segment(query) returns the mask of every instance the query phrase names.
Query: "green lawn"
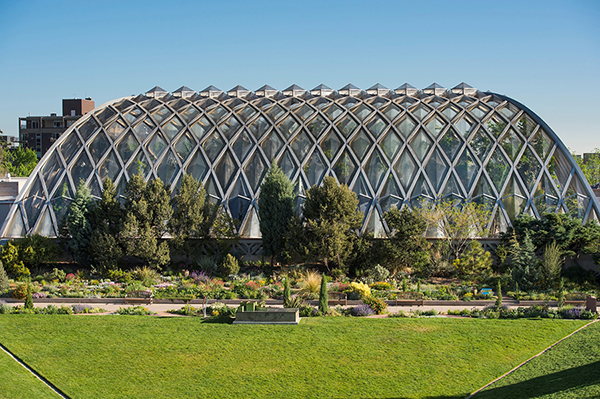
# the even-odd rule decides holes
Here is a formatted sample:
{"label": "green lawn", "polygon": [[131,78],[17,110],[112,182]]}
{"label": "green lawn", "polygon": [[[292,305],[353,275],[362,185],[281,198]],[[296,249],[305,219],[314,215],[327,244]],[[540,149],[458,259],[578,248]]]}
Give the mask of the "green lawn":
{"label": "green lawn", "polygon": [[508,376],[502,379],[475,396],[474,399],[533,398],[573,398],[579,399],[600,397],[600,322],[597,322],[557,345],[553,348]]}
{"label": "green lawn", "polygon": [[0,398],[26,398],[57,399],[60,397],[33,375],[4,352],[0,350],[0,379],[1,383],[0,394]]}
{"label": "green lawn", "polygon": [[[461,398],[583,325],[583,321],[559,320],[412,319],[304,318],[299,326],[235,325],[203,323],[197,318],[167,318],[123,316],[0,315],[0,341],[72,398],[140,398],[157,397],[180,398],[198,397],[225,398],[344,398]],[[36,397],[26,393],[23,398]]]}

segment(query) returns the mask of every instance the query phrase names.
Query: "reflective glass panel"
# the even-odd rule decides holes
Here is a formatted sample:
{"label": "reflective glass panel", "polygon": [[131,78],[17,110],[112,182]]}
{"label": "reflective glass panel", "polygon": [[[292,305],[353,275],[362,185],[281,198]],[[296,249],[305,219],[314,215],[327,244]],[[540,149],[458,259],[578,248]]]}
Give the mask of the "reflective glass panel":
{"label": "reflective glass panel", "polygon": [[370,114],[372,110],[364,104],[361,104],[353,110],[351,111],[360,119],[358,120],[363,120]]}
{"label": "reflective glass panel", "polygon": [[244,130],[238,137],[233,144],[233,149],[239,161],[243,162],[248,154],[252,148],[254,144],[251,140],[249,134]]}
{"label": "reflective glass panel", "polygon": [[374,118],[370,120],[368,124],[367,123],[367,127],[375,137],[379,137],[386,127],[387,127],[388,123],[386,122],[376,114]]}
{"label": "reflective glass panel", "polygon": [[195,143],[188,132],[185,132],[180,138],[177,142],[175,146],[175,150],[181,161],[183,163],[187,158],[194,148],[196,144]]}
{"label": "reflective glass panel", "polygon": [[343,110],[340,106],[334,103],[332,105],[327,108],[323,111],[326,116],[332,121],[342,114]]}
{"label": "reflective glass panel", "polygon": [[99,167],[98,172],[100,176],[103,181],[108,177],[114,182],[119,173],[121,169],[121,166],[118,161],[116,156],[112,150]]}
{"label": "reflective glass panel", "polygon": [[48,192],[52,191],[63,168],[62,164],[59,160],[57,155],[54,153],[47,162],[43,169],[42,173]]}
{"label": "reflective glass panel", "polygon": [[201,141],[205,134],[209,131],[211,127],[210,123],[207,118],[203,116],[190,126],[190,129],[199,141]]}
{"label": "reflective glass panel", "polygon": [[194,177],[196,180],[201,181],[203,180],[205,175],[208,170],[208,166],[201,152],[202,151],[196,151],[192,157],[189,163],[186,168],[186,173]]}
{"label": "reflective glass panel", "polygon": [[476,177],[479,170],[479,165],[471,153],[467,148],[461,155],[455,169],[461,181],[464,188],[469,192],[471,188],[473,182]]}
{"label": "reflective glass panel", "polygon": [[183,127],[183,123],[176,117],[174,117],[168,122],[163,126],[163,131],[170,141],[172,141],[174,137],[178,134]]}
{"label": "reflective glass panel", "polygon": [[365,170],[368,178],[374,191],[377,192],[379,186],[388,170],[388,165],[385,160],[383,156],[380,154],[379,150],[375,150],[372,154],[366,166]]}
{"label": "reflective glass panel", "polygon": [[255,192],[257,192],[267,171],[267,165],[260,155],[260,151],[255,151],[248,163],[244,168],[244,171],[252,189]]}
{"label": "reflective glass panel", "polygon": [[[135,137],[130,130],[125,136],[119,143],[117,147],[119,154],[124,163],[128,161],[131,156],[139,146],[139,144],[135,138]],[[90,152],[93,152],[91,146],[90,147]]]}
{"label": "reflective glass panel", "polygon": [[470,142],[472,148],[479,159],[483,162],[488,154],[492,147],[492,141],[481,127],[475,134]]}
{"label": "reflective glass panel", "polygon": [[83,125],[78,128],[79,133],[80,133],[84,140],[86,140],[96,131],[99,126],[97,122],[92,118],[90,117]]}
{"label": "reflective glass panel", "polygon": [[172,183],[174,179],[179,171],[179,165],[176,158],[170,150],[167,155],[163,159],[157,170],[158,177],[166,184]]}
{"label": "reflective glass panel", "polygon": [[503,148],[510,158],[514,161],[520,151],[523,141],[514,131],[513,129],[509,129],[506,135],[502,138],[501,143],[502,148]]}
{"label": "reflective glass panel", "polygon": [[66,139],[60,146],[60,149],[67,164],[70,163],[77,152],[81,147],[81,143],[79,139],[76,134],[72,133]]}
{"label": "reflective glass panel", "polygon": [[454,126],[457,132],[464,136],[462,137],[467,137],[469,134],[475,122],[468,117],[469,116],[464,115],[464,116],[455,122],[454,121]]}
{"label": "reflective glass panel", "polygon": [[344,184],[348,185],[351,181],[357,168],[355,163],[350,155],[346,149],[342,155],[338,160],[333,168],[336,174],[338,180],[340,184]]}
{"label": "reflective glass panel", "polygon": [[307,126],[308,129],[312,134],[315,138],[321,137],[320,136],[328,125],[324,118],[323,118],[319,115],[316,116]]}
{"label": "reflective glass panel", "polygon": [[414,151],[420,161],[423,161],[428,151],[431,147],[432,141],[422,129],[421,129],[413,139],[411,140],[410,145]]}
{"label": "reflective glass panel", "polygon": [[477,119],[481,120],[490,111],[489,107],[485,106],[481,102],[474,107],[470,110],[471,114],[475,116]]}
{"label": "reflective glass panel", "polygon": [[269,160],[273,160],[281,148],[284,144],[282,140],[279,137],[275,130],[270,132],[265,139],[261,144],[262,149]]}
{"label": "reflective glass panel", "polygon": [[273,122],[276,122],[284,113],[285,112],[282,107],[277,104],[273,106],[265,112]]}
{"label": "reflective glass panel", "polygon": [[438,192],[448,169],[447,165],[440,153],[440,152],[437,148],[428,161],[425,170],[428,178],[433,185],[435,191]]}
{"label": "reflective glass panel", "polygon": [[400,120],[395,125],[399,132],[406,138],[408,138],[413,131],[416,126],[416,125],[413,120],[409,116],[405,116]]}
{"label": "reflective glass panel", "polygon": [[460,136],[459,136],[451,127],[442,138],[439,142],[439,144],[446,154],[451,161],[453,160],[457,153],[462,143]]}
{"label": "reflective glass panel", "polygon": [[313,114],[314,112],[312,108],[306,104],[303,104],[302,106],[295,111],[296,115],[305,120]]}
{"label": "reflective glass panel", "polygon": [[211,162],[214,162],[217,156],[221,151],[225,145],[225,143],[222,139],[218,133],[214,132],[203,144],[204,149]]}
{"label": "reflective glass panel", "polygon": [[449,120],[451,121],[460,111],[460,109],[455,105],[450,103],[442,110],[442,114]]}
{"label": "reflective glass panel", "polygon": [[357,155],[358,159],[362,161],[372,145],[372,141],[369,137],[362,128],[359,133],[355,136],[350,145],[355,154]]}
{"label": "reflective glass panel", "polygon": [[528,115],[524,114],[523,114],[519,120],[516,125],[518,130],[525,138],[529,138],[529,137],[535,129],[537,125]]}
{"label": "reflective glass panel", "polygon": [[238,168],[234,160],[229,151],[226,151],[221,159],[215,168],[215,172],[217,176],[219,182],[224,193],[227,189],[232,179]]}
{"label": "reflective glass panel", "polygon": [[411,156],[409,151],[404,151],[395,165],[394,168],[399,179],[406,193],[407,192],[415,176],[417,169],[417,165]]}
{"label": "reflective glass panel", "polygon": [[338,152],[342,144],[341,141],[333,129],[329,131],[329,132],[321,142],[320,145],[324,153],[330,162],[334,159]]}
{"label": "reflective glass panel", "polygon": [[351,135],[354,130],[358,125],[354,120],[354,119],[348,114],[342,118],[336,125],[339,131],[347,138]]}
{"label": "reflective glass panel", "polygon": [[315,150],[309,160],[305,167],[305,173],[308,179],[311,186],[320,184],[322,178],[326,170],[326,166],[318,150]]}
{"label": "reflective glass panel", "polygon": [[160,133],[156,133],[150,140],[146,145],[149,154],[153,162],[160,157],[167,145],[166,141],[162,137]]}
{"label": "reflective glass panel", "polygon": [[303,161],[305,157],[311,149],[312,143],[309,137],[305,132],[306,131],[301,131],[295,138],[291,143],[291,147],[300,162],[304,162]]}
{"label": "reflective glass panel", "polygon": [[541,166],[535,156],[532,150],[528,147],[525,151],[518,163],[517,169],[521,178],[525,184],[528,191],[532,190],[536,179],[541,169]]}
{"label": "reflective glass panel", "polygon": [[227,115],[227,110],[223,107],[220,105],[218,105],[209,111],[208,110],[207,114],[211,120],[212,119],[214,123],[218,122],[226,113]]}
{"label": "reflective glass panel", "polygon": [[143,112],[140,108],[136,106],[129,111],[127,112],[123,115],[124,117],[130,124],[136,120]]}
{"label": "reflective glass panel", "polygon": [[415,116],[416,116],[418,120],[423,120],[425,117],[430,111],[430,109],[423,104],[421,103],[411,110],[411,113]]}
{"label": "reflective glass panel", "polygon": [[279,159],[278,164],[288,179],[292,178],[296,171],[296,165],[291,155],[289,150],[286,150],[281,158]]}
{"label": "reflective glass panel", "polygon": [[142,142],[150,135],[153,130],[155,125],[154,124],[150,119],[151,118],[145,118],[144,120],[136,124],[133,128],[138,137]]}
{"label": "reflective glass panel", "polygon": [[84,150],[79,157],[74,163],[71,170],[71,174],[73,181],[76,186],[79,185],[80,180],[86,181],[93,169],[93,166],[88,156]]}
{"label": "reflective glass panel", "polygon": [[244,123],[248,123],[246,122],[253,117],[256,113],[256,112],[252,106],[248,105],[242,108],[236,113]]}
{"label": "reflective glass panel", "polygon": [[104,109],[97,111],[95,115],[102,124],[104,124],[116,114],[116,111],[115,111],[109,107],[105,107]]}
{"label": "reflective glass panel", "polygon": [[162,105],[156,111],[152,113],[152,115],[155,121],[159,124],[161,124],[170,114],[171,116],[171,112],[166,106]]}
{"label": "reflective glass panel", "polygon": [[134,175],[141,175],[146,178],[151,169],[151,165],[149,161],[144,153],[144,151],[140,150],[135,157],[131,162],[127,168],[127,174],[131,177]]}
{"label": "reflective glass panel", "polygon": [[508,174],[510,170],[510,166],[508,162],[499,150],[494,151],[487,164],[486,169],[490,177],[498,192],[500,192]]}
{"label": "reflective glass panel", "polygon": [[193,106],[191,106],[184,110],[185,111],[180,112],[180,116],[182,117],[185,122],[189,124],[195,117],[199,115],[199,113],[198,109]]}
{"label": "reflective glass panel", "polygon": [[446,125],[446,124],[441,117],[440,119],[437,115],[432,118],[426,123],[426,126],[430,133],[436,138],[437,138],[442,131]]}
{"label": "reflective glass panel", "polygon": [[[256,140],[260,139],[264,133],[268,130],[270,126],[268,122],[264,117],[260,116],[252,122],[249,127],[250,131],[253,135]],[[289,138],[289,136],[285,137]],[[287,126],[290,127],[292,126]]]}
{"label": "reflective glass panel", "polygon": [[386,107],[382,111],[389,121],[393,121],[401,112],[401,109],[393,103],[391,103]]}
{"label": "reflective glass panel", "polygon": [[513,119],[512,118],[519,110],[517,107],[510,103],[507,103],[500,111],[501,113],[509,119]]}
{"label": "reflective glass panel", "polygon": [[223,133],[227,140],[230,140],[237,131],[241,125],[237,119],[231,115],[224,123],[220,125],[220,129],[222,133]]}
{"label": "reflective glass panel", "polygon": [[544,161],[547,157],[549,155],[550,151],[554,144],[553,140],[550,138],[542,128],[540,128],[531,140],[531,144],[535,151],[540,157]]}
{"label": "reflective glass panel", "polygon": [[401,140],[398,136],[393,130],[389,130],[385,137],[384,137],[380,143],[381,147],[389,160],[393,160],[400,148],[402,144]]}
{"label": "reflective glass panel", "polygon": [[110,147],[110,144],[104,133],[101,130],[94,138],[92,142],[89,144],[89,148],[93,161],[97,164],[100,159]]}

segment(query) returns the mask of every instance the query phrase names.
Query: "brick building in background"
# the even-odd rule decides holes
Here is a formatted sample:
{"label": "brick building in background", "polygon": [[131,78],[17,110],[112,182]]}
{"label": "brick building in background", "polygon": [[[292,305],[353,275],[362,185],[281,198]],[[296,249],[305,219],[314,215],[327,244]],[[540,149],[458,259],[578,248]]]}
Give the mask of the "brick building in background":
{"label": "brick building in background", "polygon": [[82,116],[93,110],[95,106],[95,104],[90,97],[85,99],[62,99],[62,105],[63,111],[61,117],[54,113],[49,116],[31,116],[19,118],[19,139],[22,145],[37,152],[38,158],[41,158],[59,136],[71,125]]}

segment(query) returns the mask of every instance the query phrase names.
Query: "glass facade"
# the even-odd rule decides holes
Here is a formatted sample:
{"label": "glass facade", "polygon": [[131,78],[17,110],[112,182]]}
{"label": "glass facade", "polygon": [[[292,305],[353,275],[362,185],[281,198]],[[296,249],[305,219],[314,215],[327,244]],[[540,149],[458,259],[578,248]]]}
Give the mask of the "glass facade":
{"label": "glass facade", "polygon": [[493,234],[506,229],[513,219],[524,213],[537,217],[546,212],[566,213],[584,220],[597,219],[599,210],[598,202],[574,160],[556,134],[539,118],[524,106],[505,96],[476,90],[463,83],[449,90],[434,84],[420,91],[407,84],[392,91],[378,84],[364,91],[350,85],[336,91],[322,85],[308,91],[294,85],[281,92],[266,85],[252,93],[239,85],[226,93],[211,86],[199,93],[183,87],[171,93],[156,87],[143,95],[119,99],[103,105],[77,121],[57,141],[40,162],[19,195],[2,227],[2,237],[18,237],[34,233],[55,237],[61,219],[65,214],[80,180],[85,181],[95,197],[100,197],[102,181],[110,176],[122,198],[126,182],[133,174],[142,173],[146,179],[161,178],[176,191],[183,174],[187,173],[202,181],[213,202],[222,204],[239,223],[239,231],[244,238],[259,237],[257,204],[261,184],[271,163],[277,162],[296,187],[298,207],[302,205],[308,188],[330,175],[351,188],[358,196],[360,210],[364,212],[363,229],[381,235],[386,227],[382,219],[383,212],[393,207],[416,207],[439,200],[470,201],[487,204],[492,209],[488,227]]}

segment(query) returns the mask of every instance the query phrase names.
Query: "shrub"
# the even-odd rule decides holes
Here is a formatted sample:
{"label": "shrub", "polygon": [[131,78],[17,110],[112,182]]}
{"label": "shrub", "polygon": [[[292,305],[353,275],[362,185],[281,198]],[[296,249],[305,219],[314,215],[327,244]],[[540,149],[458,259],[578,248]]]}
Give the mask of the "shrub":
{"label": "shrub", "polygon": [[304,300],[300,297],[295,296],[291,296],[287,301],[284,301],[284,308],[301,308],[305,305]]}
{"label": "shrub", "polygon": [[231,254],[227,254],[224,259],[220,270],[222,276],[226,277],[226,276],[238,274],[240,269],[238,260],[232,255]]}
{"label": "shrub", "polygon": [[382,266],[378,264],[376,266],[371,269],[370,269],[368,274],[373,280],[378,281],[382,281],[386,280],[389,276],[390,274],[389,270]]}
{"label": "shrub", "polygon": [[217,265],[213,258],[209,257],[201,257],[196,263],[197,267],[201,270],[207,273],[215,273],[217,269]]}
{"label": "shrub", "polygon": [[301,287],[300,293],[304,296],[310,298],[314,298],[319,291],[321,281],[321,277],[316,271],[307,270],[302,274],[301,279],[299,283]]}
{"label": "shrub", "polygon": [[319,298],[319,304],[318,308],[321,313],[326,314],[328,310],[328,301],[327,286],[326,277],[324,274],[321,279],[321,282]]}
{"label": "shrub", "polygon": [[352,307],[351,314],[354,316],[360,317],[372,315],[376,313],[367,305],[360,305],[353,308]]}
{"label": "shrub", "polygon": [[289,278],[286,278],[284,281],[283,297],[284,307],[286,307],[285,304],[290,301],[291,297],[291,291],[289,282]]}
{"label": "shrub", "polygon": [[375,282],[377,283],[370,284],[369,287],[373,290],[382,291],[387,290],[391,290],[392,288],[390,284],[386,282]]}
{"label": "shrub", "polygon": [[148,309],[142,306],[136,306],[134,307],[121,307],[117,310],[117,314],[122,315],[148,315],[155,314],[152,312]]}
{"label": "shrub", "polygon": [[21,300],[25,300],[27,296],[27,284],[18,284],[12,293],[12,297],[15,299]]}
{"label": "shrub", "polygon": [[9,288],[9,281],[5,270],[4,269],[2,262],[0,260],[0,294],[5,291]]}
{"label": "shrub", "polygon": [[367,297],[362,298],[363,303],[367,305],[377,314],[382,314],[386,311],[387,307],[387,305],[382,299],[371,296]]}
{"label": "shrub", "polygon": [[0,314],[8,314],[12,313],[13,309],[13,307],[9,305],[2,301],[1,303],[0,301]]}
{"label": "shrub", "polygon": [[26,292],[26,296],[24,304],[24,308],[27,309],[33,309],[34,306],[32,296],[32,288],[30,283],[27,284]]}
{"label": "shrub", "polygon": [[315,308],[309,305],[304,305],[299,308],[299,313],[300,317],[312,317],[317,315],[318,310]]}
{"label": "shrub", "polygon": [[143,268],[138,267],[131,272],[132,277],[142,282],[146,286],[150,286],[156,283],[160,278],[159,273],[155,270],[146,266],[142,267]]}
{"label": "shrub", "polygon": [[363,298],[368,297],[371,295],[371,291],[368,285],[361,283],[355,282],[351,282],[347,290],[348,293],[355,293],[357,294],[359,298]]}

